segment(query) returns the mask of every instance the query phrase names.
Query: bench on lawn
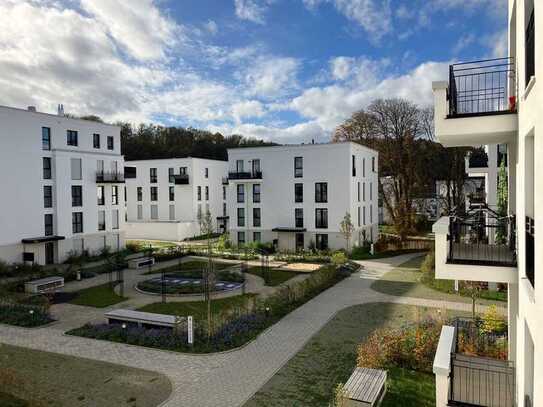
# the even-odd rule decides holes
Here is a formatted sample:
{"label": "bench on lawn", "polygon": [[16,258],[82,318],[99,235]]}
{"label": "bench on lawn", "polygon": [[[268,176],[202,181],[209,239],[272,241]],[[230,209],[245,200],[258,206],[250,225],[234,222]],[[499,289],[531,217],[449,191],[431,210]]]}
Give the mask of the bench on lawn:
{"label": "bench on lawn", "polygon": [[59,276],[53,276],[31,281],[29,281],[24,284],[26,293],[39,294],[55,291],[55,290],[64,286],[64,278]]}
{"label": "bench on lawn", "polygon": [[140,258],[136,258],[128,260],[128,267],[131,269],[138,269],[144,267],[151,266],[155,264],[155,261],[153,257],[138,257]]}
{"label": "bench on lawn", "polygon": [[343,388],[346,401],[346,407],[370,407],[379,406],[386,392],[386,384],[387,372],[382,370],[357,367],[354,371],[346,383]]}
{"label": "bench on lawn", "polygon": [[177,323],[176,316],[137,311],[125,309],[115,309],[104,314],[108,321],[108,324],[125,324],[128,326],[135,326],[147,328],[175,328]]}

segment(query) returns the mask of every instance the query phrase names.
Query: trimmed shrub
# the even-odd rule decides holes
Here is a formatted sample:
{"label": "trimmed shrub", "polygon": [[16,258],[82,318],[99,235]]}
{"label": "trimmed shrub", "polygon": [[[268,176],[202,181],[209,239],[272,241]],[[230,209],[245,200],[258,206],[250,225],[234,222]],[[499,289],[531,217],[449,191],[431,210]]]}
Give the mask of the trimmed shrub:
{"label": "trimmed shrub", "polygon": [[46,324],[53,321],[53,320],[46,308],[41,306],[10,303],[0,304],[0,323],[2,323],[24,327],[34,327]]}

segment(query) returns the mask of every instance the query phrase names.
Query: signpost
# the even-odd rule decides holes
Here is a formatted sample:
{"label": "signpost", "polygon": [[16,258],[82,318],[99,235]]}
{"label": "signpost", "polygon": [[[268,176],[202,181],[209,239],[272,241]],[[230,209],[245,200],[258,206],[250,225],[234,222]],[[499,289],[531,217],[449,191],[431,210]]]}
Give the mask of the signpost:
{"label": "signpost", "polygon": [[187,325],[188,343],[189,345],[193,345],[193,318],[192,316],[188,316],[187,319]]}

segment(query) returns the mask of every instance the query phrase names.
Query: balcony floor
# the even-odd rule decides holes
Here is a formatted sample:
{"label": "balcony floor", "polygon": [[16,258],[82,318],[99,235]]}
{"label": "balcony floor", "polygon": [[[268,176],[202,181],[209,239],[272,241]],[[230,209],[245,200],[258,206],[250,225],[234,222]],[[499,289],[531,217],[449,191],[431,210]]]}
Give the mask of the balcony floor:
{"label": "balcony floor", "polygon": [[504,245],[487,245],[485,244],[477,245],[466,243],[452,243],[452,255],[450,252],[446,263],[457,264],[462,264],[506,266],[516,267],[516,255]]}

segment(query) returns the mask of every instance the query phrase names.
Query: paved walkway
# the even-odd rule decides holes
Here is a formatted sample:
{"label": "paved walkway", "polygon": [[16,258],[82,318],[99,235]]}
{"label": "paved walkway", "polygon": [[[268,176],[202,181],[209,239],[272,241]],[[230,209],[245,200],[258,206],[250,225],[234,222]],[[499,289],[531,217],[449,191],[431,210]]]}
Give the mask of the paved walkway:
{"label": "paved walkway", "polygon": [[[469,311],[469,304],[390,296],[374,292],[370,287],[373,280],[361,277],[361,273],[356,273],[321,294],[289,314],[242,349],[221,354],[205,355],[188,355],[63,335],[61,330],[53,326],[31,330],[4,325],[0,327],[0,342],[26,347],[93,359],[139,368],[153,370],[167,375],[172,382],[173,390],[172,397],[162,406],[173,407],[225,407],[242,405],[292,357],[296,354],[313,335],[317,332],[339,311],[350,306],[373,302],[389,302]],[[400,264],[405,259],[388,259],[394,264]]]}

